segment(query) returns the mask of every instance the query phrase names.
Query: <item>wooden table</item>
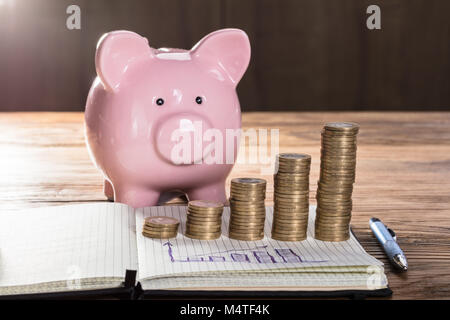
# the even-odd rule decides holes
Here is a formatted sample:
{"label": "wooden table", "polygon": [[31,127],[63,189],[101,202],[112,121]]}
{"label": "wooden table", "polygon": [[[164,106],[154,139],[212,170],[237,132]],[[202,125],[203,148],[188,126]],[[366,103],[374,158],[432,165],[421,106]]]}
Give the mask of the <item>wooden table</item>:
{"label": "wooden table", "polygon": [[[243,128],[276,128],[280,130],[280,152],[304,152],[312,155],[311,198],[314,202],[319,169],[320,131],[326,121],[355,121],[361,125],[358,143],[357,179],[354,194],[354,216],[352,220],[353,229],[367,251],[385,263],[394,299],[421,298],[450,298],[450,113],[248,113],[243,115]],[[42,206],[105,200],[102,190],[102,178],[91,162],[84,143],[83,113],[0,113],[0,212]],[[410,269],[407,273],[397,273],[392,269],[369,229],[368,221],[371,216],[377,216],[398,233],[399,242],[409,259]],[[255,165],[237,164],[230,177],[247,176],[260,176],[268,180],[268,206],[273,193],[271,171]]]}

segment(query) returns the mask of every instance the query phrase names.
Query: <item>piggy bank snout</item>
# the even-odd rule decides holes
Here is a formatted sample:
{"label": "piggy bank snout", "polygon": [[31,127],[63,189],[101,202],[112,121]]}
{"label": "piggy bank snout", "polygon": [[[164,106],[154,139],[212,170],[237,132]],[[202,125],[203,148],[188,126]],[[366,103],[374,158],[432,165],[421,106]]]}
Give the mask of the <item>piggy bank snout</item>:
{"label": "piggy bank snout", "polygon": [[160,119],[155,128],[156,131],[154,135],[156,150],[158,154],[163,160],[172,164],[181,165],[187,165],[197,163],[201,163],[202,159],[209,153],[204,147],[203,138],[205,131],[212,128],[211,123],[205,118],[199,115],[183,113],[179,113],[165,118]]}

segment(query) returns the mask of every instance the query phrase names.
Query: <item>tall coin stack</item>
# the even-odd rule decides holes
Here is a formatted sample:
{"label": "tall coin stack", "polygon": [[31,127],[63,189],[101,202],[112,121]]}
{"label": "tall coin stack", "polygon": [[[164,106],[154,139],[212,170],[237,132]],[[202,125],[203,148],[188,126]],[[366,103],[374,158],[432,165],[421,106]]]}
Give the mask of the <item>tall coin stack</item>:
{"label": "tall coin stack", "polygon": [[219,238],[221,235],[221,230],[223,207],[222,203],[200,200],[195,200],[188,203],[186,228],[185,235],[190,238],[202,240],[213,240]]}
{"label": "tall coin stack", "polygon": [[239,178],[231,180],[230,205],[231,213],[230,217],[229,236],[231,239],[250,241],[263,239],[264,235],[265,211],[265,205],[266,181],[262,179],[252,178]]}
{"label": "tall coin stack", "polygon": [[359,129],[359,125],[355,123],[346,122],[326,123],[322,132],[321,158],[320,175],[316,197],[317,201],[317,205],[315,227],[315,238],[324,241],[343,241],[350,238],[349,230],[352,208],[352,198],[353,184],[355,180],[356,154],[356,139]]}
{"label": "tall coin stack", "polygon": [[152,238],[163,239],[173,238],[177,236],[177,233],[179,225],[179,221],[175,218],[163,216],[154,216],[150,217],[144,218],[144,222],[142,234],[146,237]]}
{"label": "tall coin stack", "polygon": [[277,240],[286,241],[300,241],[306,239],[307,235],[307,231],[309,208],[309,179],[311,160],[311,156],[306,154],[285,153],[277,155],[277,164],[278,170],[274,177],[274,215],[272,229],[272,238]]}

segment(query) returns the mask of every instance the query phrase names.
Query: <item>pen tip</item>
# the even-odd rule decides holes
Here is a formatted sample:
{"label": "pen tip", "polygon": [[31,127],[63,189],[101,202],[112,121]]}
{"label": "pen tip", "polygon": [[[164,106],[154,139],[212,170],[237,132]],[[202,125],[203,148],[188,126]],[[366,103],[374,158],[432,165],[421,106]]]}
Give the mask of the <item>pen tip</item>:
{"label": "pen tip", "polygon": [[403,254],[397,254],[393,256],[394,260],[394,261],[399,268],[403,271],[407,271],[408,267],[408,264],[406,258]]}

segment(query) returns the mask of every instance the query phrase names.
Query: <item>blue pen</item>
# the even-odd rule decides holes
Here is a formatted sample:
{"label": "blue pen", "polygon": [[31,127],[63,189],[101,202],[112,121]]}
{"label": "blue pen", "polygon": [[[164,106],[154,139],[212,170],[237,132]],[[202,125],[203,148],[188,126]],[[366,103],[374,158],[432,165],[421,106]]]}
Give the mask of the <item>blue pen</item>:
{"label": "blue pen", "polygon": [[388,228],[377,218],[371,218],[369,224],[370,222],[370,227],[375,236],[378,240],[382,246],[390,261],[395,267],[401,269],[399,270],[405,271],[408,269],[408,265],[406,257],[396,241],[396,236],[393,230]]}

